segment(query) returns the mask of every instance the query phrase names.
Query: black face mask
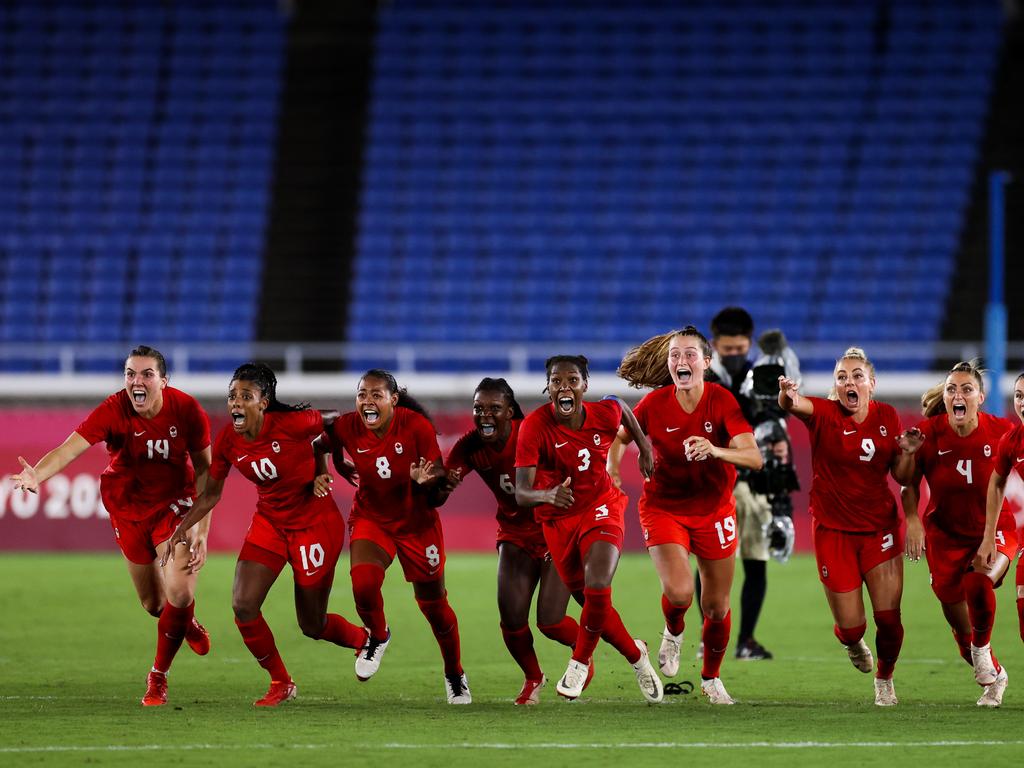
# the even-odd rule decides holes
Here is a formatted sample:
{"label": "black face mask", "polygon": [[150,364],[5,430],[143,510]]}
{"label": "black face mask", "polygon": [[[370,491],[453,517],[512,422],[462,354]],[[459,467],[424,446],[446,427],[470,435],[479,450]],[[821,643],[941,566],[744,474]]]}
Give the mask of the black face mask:
{"label": "black face mask", "polygon": [[720,362],[733,379],[745,374],[748,363],[748,356],[741,354],[720,356]]}

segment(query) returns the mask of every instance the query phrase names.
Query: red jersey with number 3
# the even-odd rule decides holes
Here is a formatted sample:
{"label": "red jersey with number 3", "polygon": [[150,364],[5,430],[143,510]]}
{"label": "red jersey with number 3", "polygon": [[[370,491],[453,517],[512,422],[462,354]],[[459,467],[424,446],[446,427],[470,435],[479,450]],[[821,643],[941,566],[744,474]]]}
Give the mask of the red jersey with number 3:
{"label": "red jersey with number 3", "polygon": [[359,485],[353,501],[351,517],[367,517],[395,536],[417,533],[433,526],[437,518],[437,511],[429,504],[426,491],[411,479],[411,468],[422,459],[432,462],[440,461],[442,457],[434,427],[426,417],[410,409],[399,406],[394,409],[393,416],[385,434],[379,437],[366,427],[358,413],[350,411],[337,419],[329,432],[333,452],[339,456],[342,449],[349,455],[359,475]]}
{"label": "red jersey with number 3", "polygon": [[686,458],[684,443],[687,438],[695,436],[707,438],[714,446],[727,447],[736,435],[753,432],[731,392],[719,384],[708,382],[694,412],[687,413],[677,399],[674,385],[665,386],[647,394],[633,410],[638,421],[653,445],[655,460],[654,470],[651,480],[643,484],[642,499],[647,509],[670,514],[693,516],[714,514],[730,496],[736,480],[735,467],[730,463],[714,459],[691,461]]}
{"label": "red jersey with number 3", "polygon": [[338,511],[332,496],[318,497],[312,492],[316,471],[316,463],[311,442],[323,432],[323,415],[317,410],[308,409],[297,411],[265,411],[263,425],[255,440],[251,441],[236,433],[230,423],[221,430],[215,442],[210,476],[224,481],[233,465],[246,479],[256,485],[258,494],[257,512],[282,529],[293,530],[308,528],[315,524],[325,512]]}
{"label": "red jersey with number 3", "polygon": [[[915,455],[916,466],[928,482],[930,497],[924,516],[928,521],[950,536],[973,539],[981,537],[984,532],[988,482],[996,463],[996,454],[1002,436],[1013,429],[1013,424],[1008,420],[985,413],[978,413],[979,425],[969,436],[961,437],[949,424],[948,416],[944,413],[922,421],[918,426],[924,436],[924,442]],[[1005,500],[996,528],[1006,530],[1016,528]]]}
{"label": "red jersey with number 3", "polygon": [[445,463],[447,470],[461,469],[463,478],[472,471],[476,471],[493,494],[497,502],[496,516],[499,521],[519,527],[535,524],[532,509],[520,507],[515,501],[515,470],[516,448],[522,420],[512,420],[510,434],[503,446],[481,440],[478,431],[474,429],[464,434],[451,449]]}
{"label": "red jersey with number 3", "polygon": [[534,508],[535,519],[542,521],[577,515],[597,508],[614,489],[606,468],[607,453],[621,423],[621,407],[615,399],[584,403],[584,421],[580,430],[573,430],[560,424],[555,418],[553,405],[549,403],[528,414],[520,429],[516,452],[515,467],[536,467],[534,489],[550,489],[571,477],[570,487],[574,496],[573,505],[565,510],[544,503]]}
{"label": "red jersey with number 3", "polygon": [[900,523],[896,500],[888,484],[889,471],[899,450],[896,440],[902,430],[899,416],[890,404],[870,400],[867,417],[859,425],[837,401],[808,396],[814,412],[804,420],[810,433],[813,478],[810,493],[810,507],[813,518],[823,526],[837,530],[857,532],[876,531],[895,527]]}
{"label": "red jersey with number 3", "polygon": [[74,430],[90,444],[105,441],[111,462],[101,475],[101,494],[105,508],[123,520],[142,520],[152,515],[157,509],[195,495],[195,475],[189,454],[202,451],[210,445],[209,419],[196,400],[186,393],[171,387],[163,389],[163,407],[154,418],[143,418],[135,411],[127,391],[122,390],[108,397]]}

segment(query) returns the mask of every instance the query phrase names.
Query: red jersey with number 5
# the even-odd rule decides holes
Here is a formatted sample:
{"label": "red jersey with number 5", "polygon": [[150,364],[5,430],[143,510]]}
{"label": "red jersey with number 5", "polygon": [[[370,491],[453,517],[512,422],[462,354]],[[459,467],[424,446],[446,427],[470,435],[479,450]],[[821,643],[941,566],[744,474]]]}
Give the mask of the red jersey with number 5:
{"label": "red jersey with number 5", "polygon": [[385,434],[379,437],[366,427],[358,413],[350,411],[337,419],[329,432],[333,452],[339,458],[343,449],[348,453],[359,475],[359,483],[350,516],[368,518],[394,535],[406,535],[419,532],[433,526],[437,518],[437,511],[429,503],[426,490],[411,479],[410,469],[423,458],[431,462],[440,461],[442,457],[433,425],[426,417],[410,409],[399,406],[394,409],[393,416]]}
{"label": "red jersey with number 5", "polygon": [[90,444],[105,441],[111,462],[101,475],[101,494],[105,508],[123,520],[141,520],[179,500],[189,499],[195,495],[195,475],[189,454],[202,451],[210,445],[210,430],[207,416],[196,400],[186,393],[171,387],[163,389],[163,407],[154,418],[142,418],[134,409],[127,391],[122,390],[108,397],[74,430]]}
{"label": "red jersey with number 5", "polygon": [[220,480],[225,479],[233,465],[247,479],[256,485],[258,494],[257,512],[282,529],[303,529],[312,526],[325,513],[338,510],[332,496],[316,497],[313,492],[316,464],[311,442],[323,432],[323,415],[317,410],[308,409],[297,411],[266,411],[259,435],[251,441],[236,433],[230,423],[221,430],[215,442],[210,476]]}
{"label": "red jersey with number 5", "polygon": [[896,501],[888,483],[889,472],[899,449],[896,440],[902,430],[899,416],[890,404],[870,400],[867,417],[859,425],[837,401],[808,396],[814,412],[804,420],[810,433],[813,478],[810,493],[810,513],[819,524],[836,530],[858,532],[875,531],[896,527],[900,521]]}
{"label": "red jersey with number 5", "polygon": [[573,430],[560,424],[555,417],[553,404],[547,403],[526,416],[520,429],[516,452],[516,467],[536,467],[534,489],[549,489],[571,478],[570,487],[574,496],[574,505],[564,510],[545,503],[534,508],[535,519],[542,521],[572,516],[596,509],[614,489],[606,468],[607,453],[621,423],[621,407],[615,399],[584,403],[584,422],[580,430]]}
{"label": "red jersey with number 5", "polygon": [[714,514],[729,497],[735,484],[736,470],[732,464],[714,459],[691,461],[685,457],[684,441],[691,436],[706,437],[714,446],[727,447],[736,435],[753,432],[732,393],[719,384],[707,382],[698,405],[692,413],[687,413],[677,399],[674,385],[665,386],[647,394],[634,409],[638,422],[650,439],[654,450],[655,460],[654,472],[650,481],[643,484],[642,498],[646,509],[672,514],[690,516]]}
{"label": "red jersey with number 5", "polygon": [[[996,453],[1002,436],[1013,429],[1012,422],[986,413],[978,413],[979,425],[969,436],[961,437],[949,424],[948,416],[944,413],[922,421],[918,426],[924,436],[924,442],[915,455],[916,465],[928,483],[930,495],[924,518],[950,536],[972,539],[983,537],[985,523],[988,481],[996,463]],[[1016,528],[1005,500],[996,528],[1006,530]]]}
{"label": "red jersey with number 5", "polygon": [[450,451],[445,463],[447,470],[461,469],[463,478],[475,470],[494,495],[497,502],[496,518],[501,522],[520,528],[524,526],[537,527],[532,509],[520,507],[515,501],[515,468],[516,448],[522,420],[512,420],[510,434],[503,446],[481,440],[478,431],[474,429],[462,435]]}

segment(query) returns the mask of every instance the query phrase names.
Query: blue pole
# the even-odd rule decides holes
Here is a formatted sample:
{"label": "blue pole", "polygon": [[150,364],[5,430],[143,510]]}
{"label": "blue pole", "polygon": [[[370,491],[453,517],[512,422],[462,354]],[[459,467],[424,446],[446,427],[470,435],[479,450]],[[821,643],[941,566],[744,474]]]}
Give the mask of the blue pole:
{"label": "blue pole", "polygon": [[1002,381],[1006,369],[1007,314],[1004,299],[1005,258],[1004,249],[1004,187],[1010,176],[1004,171],[992,171],[989,176],[989,228],[990,232],[989,293],[985,314],[985,365],[990,372],[989,391],[989,411],[1003,415],[1006,411],[1006,404],[1002,390]]}

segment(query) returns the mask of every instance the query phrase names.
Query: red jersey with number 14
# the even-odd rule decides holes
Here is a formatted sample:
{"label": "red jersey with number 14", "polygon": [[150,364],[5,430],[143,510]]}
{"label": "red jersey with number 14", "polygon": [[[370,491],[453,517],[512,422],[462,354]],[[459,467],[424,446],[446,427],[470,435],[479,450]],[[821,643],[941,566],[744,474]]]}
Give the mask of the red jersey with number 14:
{"label": "red jersey with number 14", "polygon": [[890,404],[870,400],[865,421],[858,424],[837,401],[808,396],[814,412],[804,420],[810,433],[813,477],[810,493],[811,516],[822,526],[841,531],[861,532],[874,531],[896,527],[900,521],[896,501],[888,483],[889,472],[899,449],[896,440],[902,430],[899,416]]}
{"label": "red jersey with number 14", "polygon": [[[996,454],[1001,437],[1014,427],[1008,420],[985,413],[978,413],[979,424],[969,436],[961,437],[949,424],[948,416],[944,413],[923,421],[917,426],[924,435],[924,442],[915,455],[916,465],[928,483],[930,495],[924,518],[950,536],[971,539],[982,538],[985,524],[988,482],[996,462]],[[1005,500],[996,528],[1005,530],[1016,528]]]}
{"label": "red jersey with number 14", "polygon": [[395,408],[386,432],[380,438],[367,428],[357,412],[346,413],[336,420],[329,433],[333,452],[339,456],[342,449],[348,453],[359,475],[359,486],[354,498],[351,517],[367,517],[393,535],[407,535],[420,532],[433,526],[437,518],[437,511],[429,503],[426,490],[411,479],[410,470],[422,458],[431,462],[440,461],[442,457],[434,428],[426,417],[410,409],[400,406]]}
{"label": "red jersey with number 14", "polygon": [[135,411],[127,391],[123,389],[107,398],[74,430],[91,444],[105,441],[111,462],[101,475],[101,495],[106,509],[122,520],[142,520],[152,515],[157,509],[195,495],[194,471],[189,454],[202,451],[211,444],[208,417],[193,397],[170,386],[163,389],[163,407],[154,418],[143,418]]}
{"label": "red jersey with number 14", "polygon": [[672,514],[690,516],[714,514],[730,496],[736,480],[736,470],[731,463],[710,458],[703,461],[687,461],[684,445],[686,439],[693,436],[706,437],[714,446],[727,447],[735,436],[752,431],[732,393],[719,384],[708,382],[693,413],[687,413],[677,399],[674,385],[665,386],[646,395],[634,409],[639,423],[651,441],[655,456],[654,471],[651,480],[643,485],[642,498],[646,509]]}
{"label": "red jersey with number 14", "polygon": [[574,496],[574,505],[564,510],[545,503],[534,508],[535,518],[540,521],[573,516],[597,508],[614,489],[606,468],[607,453],[621,423],[621,407],[615,399],[584,403],[584,422],[580,430],[573,430],[560,424],[555,418],[553,405],[549,403],[538,408],[526,417],[520,430],[516,453],[516,467],[536,467],[534,489],[549,489],[571,478],[570,487]]}
{"label": "red jersey with number 14", "polygon": [[500,448],[496,443],[483,442],[475,428],[464,434],[451,449],[446,461],[447,470],[461,469],[463,478],[475,470],[493,494],[497,502],[497,520],[520,528],[524,526],[536,526],[532,509],[520,507],[515,501],[515,468],[516,448],[522,420],[516,419],[511,422],[510,436]]}
{"label": "red jersey with number 14", "polygon": [[247,479],[256,485],[258,493],[257,512],[282,529],[291,530],[310,528],[325,513],[338,510],[332,496],[316,497],[313,492],[316,464],[311,442],[323,432],[323,419],[320,411],[309,409],[297,411],[265,411],[263,425],[255,440],[249,440],[235,432],[230,422],[221,430],[216,439],[210,476],[220,480],[225,479],[233,465]]}

